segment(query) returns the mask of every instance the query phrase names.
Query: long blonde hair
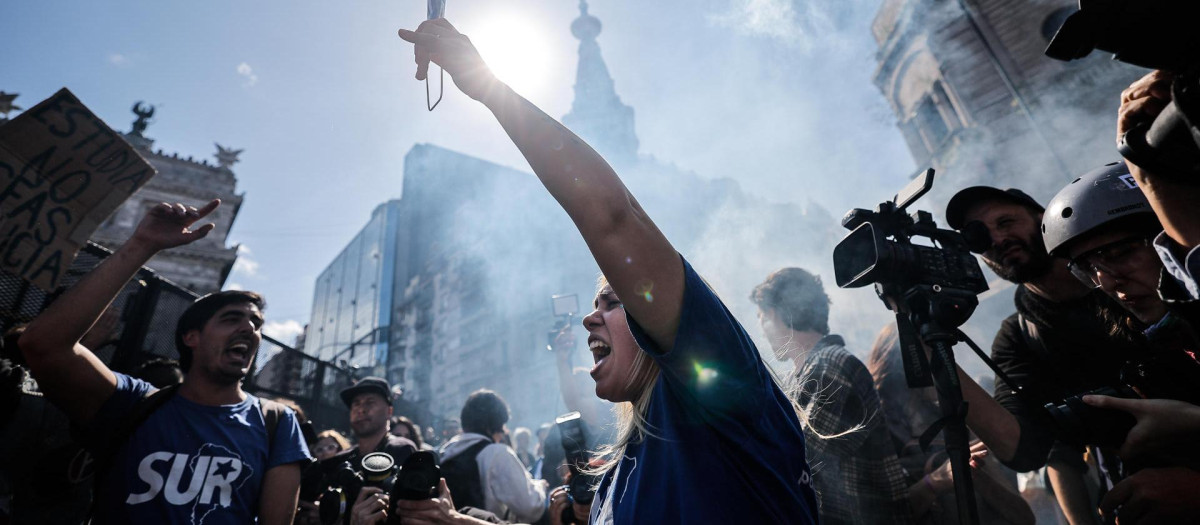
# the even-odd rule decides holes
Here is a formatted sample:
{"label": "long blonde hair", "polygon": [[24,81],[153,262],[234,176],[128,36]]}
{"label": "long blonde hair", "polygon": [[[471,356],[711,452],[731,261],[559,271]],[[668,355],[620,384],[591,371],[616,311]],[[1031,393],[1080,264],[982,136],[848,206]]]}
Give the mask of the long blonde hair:
{"label": "long blonde hair", "polygon": [[[635,355],[632,367],[634,371],[628,379],[627,386],[639,393],[632,402],[615,403],[613,409],[617,434],[615,442],[598,448],[595,453],[598,465],[587,472],[593,474],[602,474],[615,467],[623,456],[628,446],[649,437],[654,437],[654,430],[648,421],[647,416],[654,389],[660,377],[661,371],[656,361],[643,349],[639,348]],[[797,392],[799,385],[794,389],[786,388],[774,369],[767,365],[769,378],[785,395],[802,426],[820,438],[829,439],[840,437],[861,430],[864,425],[860,424],[832,435],[825,435],[811,428],[809,413],[813,406],[805,407],[799,404]],[[609,284],[602,274],[597,281],[597,295]]]}
{"label": "long blonde hair", "polygon": [[[645,437],[654,435],[646,416],[648,412],[652,394],[660,376],[660,367],[639,345],[632,364],[633,372],[627,380],[626,386],[639,393],[633,401],[615,403],[613,407],[617,437],[614,443],[601,446],[595,453],[597,458],[603,460],[588,473],[601,474],[615,467],[620,460],[629,444],[640,442]],[[610,284],[602,274],[597,281],[597,295]]]}

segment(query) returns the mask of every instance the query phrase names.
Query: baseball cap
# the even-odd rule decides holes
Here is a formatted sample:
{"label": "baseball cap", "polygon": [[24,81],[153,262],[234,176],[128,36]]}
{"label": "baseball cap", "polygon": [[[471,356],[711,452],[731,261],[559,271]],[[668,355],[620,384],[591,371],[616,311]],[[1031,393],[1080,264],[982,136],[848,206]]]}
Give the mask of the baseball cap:
{"label": "baseball cap", "polygon": [[945,216],[948,224],[952,229],[961,230],[964,225],[964,217],[970,209],[981,202],[989,200],[1002,200],[1022,205],[1044,213],[1044,207],[1023,191],[1013,188],[1003,189],[987,186],[972,186],[959,191],[951,198],[947,205]]}
{"label": "baseball cap", "polygon": [[340,392],[340,396],[344,403],[349,407],[356,396],[365,393],[376,393],[382,396],[389,402],[393,401],[394,397],[389,384],[385,379],[377,377],[367,377],[358,381],[352,386],[345,389]]}

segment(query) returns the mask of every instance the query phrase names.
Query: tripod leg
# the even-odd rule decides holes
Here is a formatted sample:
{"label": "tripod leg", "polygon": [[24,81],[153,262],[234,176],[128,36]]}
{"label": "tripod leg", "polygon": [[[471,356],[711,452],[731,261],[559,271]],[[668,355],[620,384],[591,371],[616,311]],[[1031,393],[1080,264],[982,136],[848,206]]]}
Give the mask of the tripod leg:
{"label": "tripod leg", "polygon": [[926,342],[932,350],[931,363],[935,387],[945,424],[943,431],[953,476],[959,520],[960,524],[978,524],[978,513],[971,475],[969,441],[965,418],[967,407],[962,398],[962,394],[952,350],[952,345],[942,338]]}

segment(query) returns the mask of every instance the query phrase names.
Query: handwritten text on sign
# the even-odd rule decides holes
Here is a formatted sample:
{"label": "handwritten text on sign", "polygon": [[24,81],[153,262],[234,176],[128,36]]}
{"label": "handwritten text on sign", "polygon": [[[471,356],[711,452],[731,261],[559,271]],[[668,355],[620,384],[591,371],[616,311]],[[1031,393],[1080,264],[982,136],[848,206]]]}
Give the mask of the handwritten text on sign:
{"label": "handwritten text on sign", "polygon": [[90,111],[68,89],[64,89],[0,127],[0,269],[19,275],[45,290],[52,290],[79,250],[99,225],[124,201],[154,175],[155,171],[120,135],[112,130]]}

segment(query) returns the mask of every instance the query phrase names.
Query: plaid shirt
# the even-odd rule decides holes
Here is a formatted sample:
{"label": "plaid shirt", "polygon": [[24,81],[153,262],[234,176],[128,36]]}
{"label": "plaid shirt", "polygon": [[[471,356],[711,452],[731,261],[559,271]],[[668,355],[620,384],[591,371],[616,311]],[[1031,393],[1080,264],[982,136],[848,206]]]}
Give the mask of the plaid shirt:
{"label": "plaid shirt", "polygon": [[[847,351],[841,336],[829,335],[821,339],[809,353],[799,371],[788,386],[789,394],[798,400],[809,417],[804,429],[807,455],[813,474],[813,485],[818,495],[820,520],[824,524],[907,524],[913,522],[907,500],[907,482],[889,435],[871,375],[861,361]],[[838,434],[859,425],[863,428],[835,438],[822,438],[816,434],[829,436]]]}

